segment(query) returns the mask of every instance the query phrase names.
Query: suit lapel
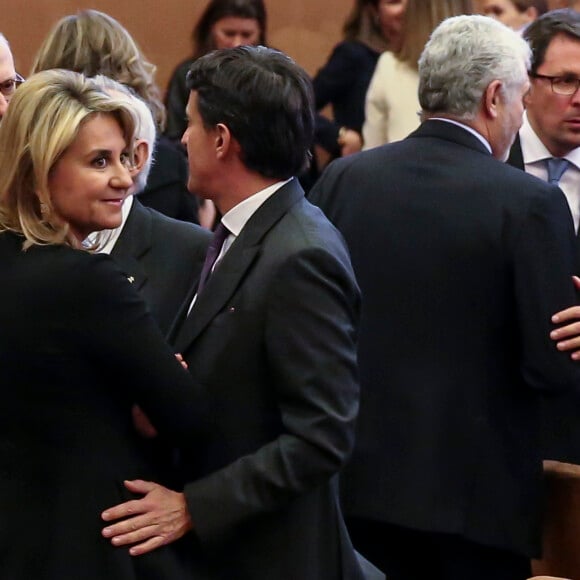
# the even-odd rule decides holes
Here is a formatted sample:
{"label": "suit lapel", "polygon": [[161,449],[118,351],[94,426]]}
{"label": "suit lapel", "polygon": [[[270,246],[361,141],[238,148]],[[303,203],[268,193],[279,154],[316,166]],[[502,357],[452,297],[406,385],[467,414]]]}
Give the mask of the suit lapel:
{"label": "suit lapel", "polygon": [[140,261],[152,246],[152,220],[148,212],[135,197],[132,206],[122,231],[110,254],[127,276],[128,280],[133,284],[137,290],[141,289],[147,280],[147,274]]}
{"label": "suit lapel", "polygon": [[304,193],[295,178],[273,194],[250,218],[211,276],[188,316],[183,321],[180,328],[176,329],[175,347],[178,352],[184,352],[208,325],[226,306],[239,287],[259,256],[264,238],[268,232],[292,206],[304,197]]}
{"label": "suit lapel", "polygon": [[178,352],[183,352],[199,335],[207,326],[225,307],[236,291],[245,274],[251,266],[259,251],[259,246],[244,248],[237,242],[242,241],[238,238],[224,257],[206,284],[204,290],[198,297],[189,315],[184,319],[181,327],[178,331],[175,341],[175,347]]}
{"label": "suit lapel", "polygon": [[516,134],[516,137],[510,151],[507,161],[508,164],[525,171],[523,156],[519,134]]}

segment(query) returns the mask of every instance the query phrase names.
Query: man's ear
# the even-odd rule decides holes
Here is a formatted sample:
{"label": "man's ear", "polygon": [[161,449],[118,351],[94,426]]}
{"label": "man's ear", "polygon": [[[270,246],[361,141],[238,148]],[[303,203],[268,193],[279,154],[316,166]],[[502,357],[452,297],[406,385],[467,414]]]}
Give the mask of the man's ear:
{"label": "man's ear", "polygon": [[524,95],[523,99],[524,107],[527,108],[530,104],[532,101],[534,96],[533,93],[534,88],[533,83],[530,83],[529,89],[527,91]]}
{"label": "man's ear", "polygon": [[222,159],[233,152],[239,151],[240,147],[237,141],[232,134],[227,125],[220,123],[215,127],[215,144],[217,157]]}
{"label": "man's ear", "polygon": [[484,110],[486,118],[497,119],[499,113],[498,106],[502,103],[503,99],[501,94],[502,84],[501,80],[494,80],[489,84],[484,93]]}
{"label": "man's ear", "polygon": [[146,141],[142,139],[138,139],[135,143],[134,148],[134,158],[133,163],[130,169],[131,177],[134,177],[140,173],[144,166],[149,156],[149,145]]}

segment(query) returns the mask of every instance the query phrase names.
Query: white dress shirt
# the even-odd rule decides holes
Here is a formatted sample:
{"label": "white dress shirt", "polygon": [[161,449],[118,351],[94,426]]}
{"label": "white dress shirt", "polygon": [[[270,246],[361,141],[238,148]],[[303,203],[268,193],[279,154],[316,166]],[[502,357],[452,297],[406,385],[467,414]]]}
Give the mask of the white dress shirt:
{"label": "white dress shirt", "polygon": [[[548,181],[547,166],[546,160],[553,157],[542,142],[531,126],[525,114],[524,120],[519,133],[525,171],[544,181]],[[562,176],[558,184],[566,198],[573,218],[575,231],[577,232],[580,219],[580,146],[563,157],[571,163]]]}
{"label": "white dress shirt", "polygon": [[[228,211],[221,219],[222,222],[230,232],[223,244],[219,254],[212,267],[212,273],[221,260],[252,216],[266,200],[270,198],[273,194],[293,178],[283,181],[279,181],[252,195],[241,202]],[[197,300],[197,293],[196,293],[189,308],[189,312]]]}

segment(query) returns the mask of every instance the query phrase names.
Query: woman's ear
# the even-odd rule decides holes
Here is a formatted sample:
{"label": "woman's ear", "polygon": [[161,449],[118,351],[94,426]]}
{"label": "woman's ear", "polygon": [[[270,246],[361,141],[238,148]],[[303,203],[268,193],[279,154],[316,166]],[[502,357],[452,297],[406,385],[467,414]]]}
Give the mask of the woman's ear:
{"label": "woman's ear", "polygon": [[133,178],[140,173],[144,166],[149,156],[149,145],[146,141],[142,139],[138,139],[135,143],[134,148],[134,158],[133,163],[130,169],[130,174]]}

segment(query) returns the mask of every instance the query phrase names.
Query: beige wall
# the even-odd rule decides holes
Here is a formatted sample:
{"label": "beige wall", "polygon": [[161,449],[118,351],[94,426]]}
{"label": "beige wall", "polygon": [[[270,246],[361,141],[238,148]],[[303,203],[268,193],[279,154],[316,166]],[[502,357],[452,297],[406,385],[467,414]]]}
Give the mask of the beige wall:
{"label": "beige wall", "polygon": [[[190,53],[190,34],[197,17],[207,4],[207,0],[194,0],[189,3],[179,0],[134,0],[130,2],[115,0],[94,0],[90,3],[76,0],[1,0],[0,31],[8,38],[16,59],[17,71],[26,76],[29,72],[33,58],[42,40],[56,21],[64,16],[89,7],[106,12],[120,21],[136,39],[148,59],[158,66],[157,82],[163,90],[175,65]],[[269,44],[288,53],[312,75],[325,61],[332,47],[340,38],[340,29],[353,0],[282,0],[266,0],[269,18]]]}

